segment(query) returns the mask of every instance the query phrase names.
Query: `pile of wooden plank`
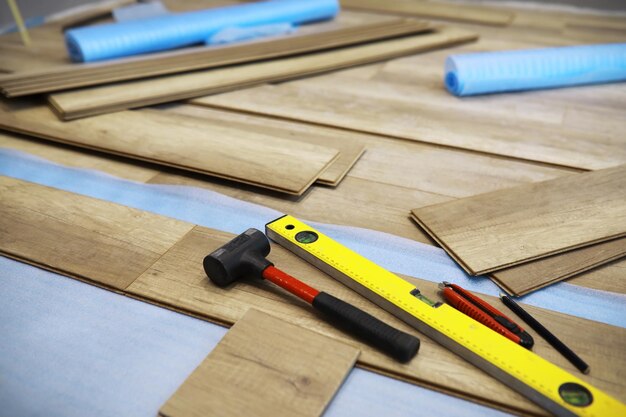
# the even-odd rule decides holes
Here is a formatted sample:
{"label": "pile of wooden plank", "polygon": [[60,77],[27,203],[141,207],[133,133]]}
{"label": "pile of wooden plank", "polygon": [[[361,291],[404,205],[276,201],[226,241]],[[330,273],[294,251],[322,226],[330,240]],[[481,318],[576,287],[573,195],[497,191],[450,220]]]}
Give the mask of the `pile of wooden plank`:
{"label": "pile of wooden plank", "polygon": [[626,256],[626,187],[624,183],[626,176],[626,164],[618,167],[567,176],[544,182],[529,184],[412,210],[412,218],[435,240],[471,275],[489,274],[504,288],[514,295],[522,295],[581,272]]}
{"label": "pile of wooden plank", "polygon": [[[304,25],[293,35],[214,47],[194,47],[160,53],[89,64],[71,64],[64,59],[61,32],[65,25],[55,25],[46,30],[56,35],[46,45],[53,43],[56,53],[41,57],[10,42],[2,44],[11,62],[3,69],[12,73],[0,77],[0,90],[7,97],[0,102],[0,128],[40,138],[241,182],[293,195],[302,195],[314,182],[335,187],[363,153],[364,147],[354,141],[334,141],[326,135],[299,134],[295,136],[280,129],[264,133],[247,124],[219,123],[220,118],[182,107],[177,111],[163,112],[131,109],[186,99],[363,64],[475,40],[474,32],[443,26],[434,26],[424,21],[360,12],[344,11],[334,21]],[[47,93],[47,99],[27,97]],[[198,5],[187,2],[190,10]]]}
{"label": "pile of wooden plank", "polygon": [[[345,9],[336,21],[303,26],[295,35],[218,47],[199,47],[91,64],[69,64],[62,41],[63,27],[109,21],[110,7],[32,30],[34,47],[20,47],[14,35],[0,36],[0,90],[0,137],[0,146],[25,151],[68,165],[97,169],[137,181],[200,187],[315,221],[367,228],[441,246],[471,275],[487,274],[510,294],[522,295],[626,256],[625,190],[626,158],[623,136],[623,91],[541,92],[531,95],[474,98],[471,103],[449,96],[441,86],[443,58],[455,47],[465,52],[542,46],[623,36],[626,26],[616,19],[534,14],[489,7],[414,0],[342,1]],[[427,338],[417,359],[403,366],[331,326],[287,296],[267,295],[261,283],[241,282],[226,291],[211,284],[200,267],[203,257],[232,238],[231,234],[101,200],[0,175],[0,254],[151,303],[227,326],[237,323],[233,330],[160,410],[162,416],[177,417],[232,406],[230,395],[242,386],[239,379],[233,382],[228,355],[240,356],[233,369],[265,380],[270,390],[293,386],[307,402],[306,415],[320,415],[352,365],[517,414],[543,416],[548,413]],[[621,328],[531,306],[525,307],[576,348],[594,368],[582,379],[623,398],[624,332]],[[342,292],[346,300],[407,332],[416,331],[280,247],[273,247],[270,259],[323,291]],[[591,287],[611,291],[619,286],[624,262],[607,266],[604,282],[592,273],[581,278]],[[333,350],[324,369],[290,368],[307,360],[320,345]],[[246,346],[251,341],[286,344],[296,356],[259,349],[252,356]],[[568,370],[569,364],[540,339],[533,351]],[[186,0],[164,2],[178,12],[226,2]],[[436,283],[417,278],[407,278],[426,295],[438,300]],[[293,397],[269,398],[269,413],[291,409]],[[260,408],[261,394],[251,389],[249,405]],[[220,382],[220,391],[208,396],[207,384]],[[476,43],[476,31],[490,36]],[[281,315],[280,322],[265,313]],[[436,19],[429,23],[414,18]]]}

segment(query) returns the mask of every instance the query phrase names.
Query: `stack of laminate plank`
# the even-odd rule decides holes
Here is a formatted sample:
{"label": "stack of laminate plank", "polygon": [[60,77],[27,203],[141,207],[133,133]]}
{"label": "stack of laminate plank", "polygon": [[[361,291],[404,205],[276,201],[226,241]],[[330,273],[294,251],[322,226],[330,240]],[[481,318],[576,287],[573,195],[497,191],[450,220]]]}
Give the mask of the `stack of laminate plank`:
{"label": "stack of laminate plank", "polygon": [[315,181],[328,185],[337,185],[364,151],[364,147],[355,141],[346,140],[336,145],[328,135],[303,134],[293,137],[287,129],[267,129],[255,128],[253,123],[226,123],[227,112],[200,112],[184,114],[184,110],[166,112],[149,109],[119,112],[70,122],[59,121],[48,107],[43,104],[10,101],[0,103],[0,128],[40,138],[169,166],[259,186],[290,194],[300,195]]}
{"label": "stack of laminate plank", "polygon": [[190,48],[96,63],[55,65],[33,71],[24,71],[0,77],[0,89],[5,96],[14,97],[51,92],[49,102],[61,118],[67,120],[114,111],[179,100],[246,87],[267,82],[279,81],[382,60],[475,40],[477,36],[471,31],[441,26],[434,26],[424,21],[345,10],[332,22],[305,25],[296,34],[275,39],[254,41],[228,46]]}
{"label": "stack of laminate plank", "polygon": [[516,295],[524,294],[626,255],[626,164],[617,167],[580,174],[574,174],[543,182],[529,184],[412,210],[411,217],[435,240],[471,275],[487,274],[508,291]]}
{"label": "stack of laminate plank", "polygon": [[357,44],[366,41],[373,41],[429,31],[429,23],[404,19],[380,19],[380,21],[362,24],[322,24],[312,32],[298,35],[286,36],[266,41],[248,42],[231,46],[195,47],[116,60],[83,64],[68,64],[40,70],[9,75],[0,79],[0,87],[6,96],[14,97],[102,84],[218,67],[281,57]]}
{"label": "stack of laminate plank", "polygon": [[[227,179],[293,195],[302,195],[314,182],[335,187],[364,152],[364,147],[354,140],[337,141],[325,134],[317,134],[314,129],[296,134],[281,128],[269,128],[250,121],[233,121],[228,112],[205,111],[182,105],[164,111],[131,109],[186,99],[368,63],[474,40],[476,36],[473,32],[406,18],[355,11],[344,11],[333,21],[303,25],[295,34],[217,47],[196,47],[94,63],[74,64],[66,61],[61,35],[64,25],[43,26],[39,31],[55,34],[44,42],[54,53],[43,57],[0,38],[0,46],[10,57],[8,66],[0,68],[13,73],[0,76],[0,89],[6,98],[0,101],[0,128],[39,138]],[[194,2],[183,2],[182,9],[198,7]],[[224,2],[216,1],[203,4],[220,6]],[[45,99],[25,96],[48,94]]]}
{"label": "stack of laminate plank", "polygon": [[115,83],[77,89],[51,94],[49,98],[50,103],[61,118],[67,120],[120,110],[186,99],[248,87],[270,82],[282,81],[348,67],[370,63],[475,40],[474,33],[466,30],[447,27],[415,36],[403,37],[289,57],[204,71],[195,71],[174,75],[167,75],[134,81]]}

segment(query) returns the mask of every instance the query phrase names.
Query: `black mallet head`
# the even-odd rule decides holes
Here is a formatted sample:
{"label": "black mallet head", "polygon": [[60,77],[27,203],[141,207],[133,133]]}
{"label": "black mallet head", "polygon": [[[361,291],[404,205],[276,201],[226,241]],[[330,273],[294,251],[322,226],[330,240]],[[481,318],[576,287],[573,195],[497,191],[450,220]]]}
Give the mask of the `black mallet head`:
{"label": "black mallet head", "polygon": [[250,228],[210,254],[205,257],[203,263],[205,272],[212,282],[221,287],[224,287],[244,277],[250,276],[258,278],[262,278],[262,274],[265,269],[273,264],[265,258],[270,253],[270,246],[269,241],[265,234],[258,229]]}

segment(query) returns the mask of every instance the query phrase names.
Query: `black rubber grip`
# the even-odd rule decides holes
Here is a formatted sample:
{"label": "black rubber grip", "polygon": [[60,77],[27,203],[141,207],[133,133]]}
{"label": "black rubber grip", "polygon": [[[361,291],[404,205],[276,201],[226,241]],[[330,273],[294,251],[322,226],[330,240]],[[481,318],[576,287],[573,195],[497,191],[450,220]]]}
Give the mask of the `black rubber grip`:
{"label": "black rubber grip", "polygon": [[400,362],[407,362],[416,355],[420,345],[420,340],[416,337],[396,329],[358,308],[324,292],[320,292],[313,300],[312,305],[337,323],[340,327],[387,354]]}

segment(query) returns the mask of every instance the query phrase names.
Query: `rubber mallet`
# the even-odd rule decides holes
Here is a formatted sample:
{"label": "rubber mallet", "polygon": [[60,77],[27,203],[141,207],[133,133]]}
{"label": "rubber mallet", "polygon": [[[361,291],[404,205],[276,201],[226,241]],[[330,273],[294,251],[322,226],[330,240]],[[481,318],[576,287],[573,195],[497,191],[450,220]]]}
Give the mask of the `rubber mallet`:
{"label": "rubber mallet", "polygon": [[398,330],[392,327],[360,309],[327,293],[319,291],[278,269],[266,257],[270,251],[269,240],[262,231],[250,228],[204,258],[203,264],[206,273],[213,283],[221,287],[225,287],[243,278],[251,277],[265,279],[274,283],[305,301],[321,312],[343,329],[357,336],[362,340],[379,349],[400,362],[406,362],[413,358],[419,349],[420,343],[418,338]]}

